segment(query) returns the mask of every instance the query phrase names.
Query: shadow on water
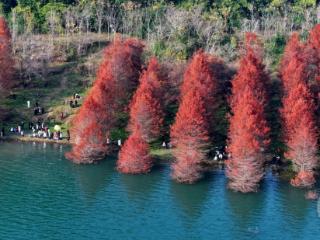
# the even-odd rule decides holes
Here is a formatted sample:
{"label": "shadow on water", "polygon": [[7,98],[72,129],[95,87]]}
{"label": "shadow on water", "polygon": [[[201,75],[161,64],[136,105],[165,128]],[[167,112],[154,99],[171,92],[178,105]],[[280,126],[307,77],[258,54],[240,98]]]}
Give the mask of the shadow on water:
{"label": "shadow on water", "polygon": [[110,157],[100,163],[96,164],[88,165],[73,165],[74,174],[79,183],[81,189],[84,195],[87,202],[90,202],[95,200],[97,194],[101,191],[106,188],[111,181],[115,166],[115,159]]}
{"label": "shadow on water", "polygon": [[243,231],[247,231],[254,226],[256,221],[261,214],[265,205],[265,199],[267,198],[266,193],[266,189],[267,187],[264,181],[260,187],[259,191],[255,193],[250,193],[242,194],[244,193],[235,192],[229,189],[226,190],[226,199],[229,205],[229,207],[233,216],[233,221],[234,219],[235,226],[239,227]]}
{"label": "shadow on water", "polygon": [[183,212],[191,219],[197,219],[201,214],[203,206],[206,201],[208,197],[210,187],[213,180],[213,175],[206,175],[204,179],[197,183],[193,184],[181,184],[176,182],[172,180],[170,189],[172,194],[175,198],[177,203]]}
{"label": "shadow on water", "polygon": [[[146,201],[147,199],[155,188],[156,185],[159,185],[160,182],[163,177],[163,171],[165,171],[165,167],[161,166],[155,166],[150,173],[146,174],[136,175],[124,174],[120,174],[120,180],[126,192],[129,199],[134,201],[136,200],[138,201],[142,199]],[[142,202],[143,205],[146,202]]]}
{"label": "shadow on water", "polygon": [[300,226],[304,226],[306,221],[309,209],[311,205],[311,201],[306,200],[305,197],[306,190],[292,187],[288,182],[281,182],[279,189],[280,206],[283,212],[284,220],[288,227],[288,229],[291,229],[291,235],[297,237],[298,240],[300,235],[304,234]]}

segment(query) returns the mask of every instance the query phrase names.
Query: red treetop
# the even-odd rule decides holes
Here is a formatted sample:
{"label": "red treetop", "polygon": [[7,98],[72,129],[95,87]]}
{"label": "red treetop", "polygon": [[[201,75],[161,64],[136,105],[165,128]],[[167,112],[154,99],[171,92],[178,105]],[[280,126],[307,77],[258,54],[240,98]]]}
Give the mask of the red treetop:
{"label": "red treetop", "polygon": [[5,20],[4,17],[0,17],[0,93],[1,95],[5,93],[11,86],[12,88],[13,81],[12,83],[13,78],[14,66],[14,61],[12,57],[11,42],[11,36]]}
{"label": "red treetop", "polygon": [[217,81],[213,67],[214,62],[215,63],[220,61],[216,58],[206,54],[202,50],[198,50],[194,55],[185,72],[184,77],[183,83],[181,87],[181,99],[183,99],[185,95],[187,95],[189,91],[198,91],[204,103],[205,109],[205,116],[206,120],[209,125],[208,130],[212,140],[214,137],[214,127],[212,126],[216,124],[215,116],[215,112],[217,108],[218,104],[216,101]]}
{"label": "red treetop", "polygon": [[138,82],[138,78],[141,68],[141,57],[143,46],[138,40],[132,39],[123,40],[118,37],[115,42],[106,48],[103,61],[99,68],[96,81],[85,100],[83,105],[73,121],[73,126],[71,130],[71,136],[73,144],[73,148],[71,152],[66,154],[66,157],[77,163],[90,163],[104,158],[109,150],[107,146],[107,139],[110,135],[110,131],[119,124],[118,117],[120,112],[125,110],[130,97]]}
{"label": "red treetop", "polygon": [[308,77],[311,81],[311,89],[309,89],[313,91],[315,90],[318,95],[318,98],[320,98],[320,85],[319,87],[320,81],[320,24],[317,24],[310,32],[305,51],[305,59],[307,62],[308,66]]}
{"label": "red treetop", "polygon": [[[302,76],[306,77],[307,73],[304,71],[306,70],[305,66],[304,51],[304,47],[302,43],[300,41],[299,36],[297,33],[293,33],[287,44],[285,48],[284,54],[281,61],[280,68],[280,73],[282,81],[284,88],[285,91],[289,91],[291,87],[296,85],[298,80],[299,81],[302,77]],[[303,68],[302,70],[296,71],[297,68]],[[299,76],[296,74],[300,74]],[[307,80],[305,77],[305,81]]]}
{"label": "red treetop", "polygon": [[[227,165],[227,175],[230,181],[229,186],[231,189],[242,192],[249,192],[256,191],[263,176],[264,172],[263,168],[264,162],[263,152],[269,142],[268,134],[269,130],[265,115],[266,93],[266,85],[269,78],[264,71],[264,66],[260,58],[256,53],[255,49],[247,46],[246,54],[240,62],[240,68],[232,83],[232,95],[230,101],[232,112],[230,119],[230,127],[228,135],[229,143],[228,150],[231,156],[226,163]],[[254,38],[250,35],[250,42]]]}
{"label": "red treetop", "polygon": [[214,75],[210,67],[211,62],[214,61],[214,58],[206,54],[202,50],[198,50],[194,55],[185,72],[184,77],[184,81],[181,87],[181,98],[194,88],[196,88],[199,92],[201,96],[203,96],[206,103],[212,103],[213,99],[213,95],[212,92],[216,89]]}
{"label": "red treetop", "polygon": [[265,106],[267,96],[266,91],[266,85],[269,79],[265,71],[265,67],[262,62],[261,54],[262,50],[256,35],[252,33],[247,33],[246,36],[245,51],[245,55],[240,61],[240,65],[238,73],[235,77],[232,82],[232,89],[233,87],[231,105],[234,101],[236,104],[238,96],[241,99],[242,94],[246,87],[250,87],[249,88],[257,99]]}
{"label": "red treetop", "polygon": [[160,67],[156,59],[157,58],[152,58],[149,63],[147,70],[143,72],[143,73],[140,79],[140,84],[133,98],[130,111],[130,117],[129,130],[132,132],[137,125],[141,126],[140,132],[143,139],[148,142],[151,142],[157,139],[159,136],[163,122],[163,113],[162,108],[160,102],[161,96],[161,90]]}
{"label": "red treetop", "polygon": [[139,174],[146,173],[150,171],[152,166],[152,160],[149,154],[149,148],[148,144],[141,135],[141,132],[138,127],[129,137],[124,144],[119,154],[119,158],[117,162],[117,168],[120,172],[128,174]]}
{"label": "red treetop", "polygon": [[320,52],[320,24],[317,24],[310,32],[310,34],[308,40],[308,45],[309,45],[313,48]]}
{"label": "red treetop", "polygon": [[179,182],[188,183],[192,183],[198,180],[202,177],[202,169],[200,165],[206,156],[206,149],[209,144],[208,139],[208,125],[205,116],[206,111],[205,110],[203,98],[197,90],[194,88],[183,96],[175,121],[171,129],[171,140],[174,147],[173,153],[176,159],[175,163],[172,166],[172,177]]}

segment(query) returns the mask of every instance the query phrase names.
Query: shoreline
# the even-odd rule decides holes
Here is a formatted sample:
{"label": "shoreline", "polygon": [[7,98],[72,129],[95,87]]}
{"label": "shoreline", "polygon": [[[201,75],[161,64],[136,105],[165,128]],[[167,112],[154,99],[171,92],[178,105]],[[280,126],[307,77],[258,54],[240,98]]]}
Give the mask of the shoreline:
{"label": "shoreline", "polygon": [[[25,137],[13,135],[12,136],[0,137],[0,141],[4,141],[11,142],[9,141],[24,142],[28,142],[47,143],[52,144],[71,145],[71,142],[65,139],[61,140],[56,140],[44,138],[40,138],[24,136]],[[172,154],[171,149],[158,149],[149,151],[153,158],[156,160],[162,163],[169,163],[173,161],[174,161],[173,158]],[[275,165],[271,164],[271,165],[267,164],[267,165],[273,172],[277,172],[281,178],[288,179],[290,179],[294,173],[286,166]],[[223,161],[214,161],[206,160],[203,164],[204,170],[205,168],[208,172],[214,169],[218,169],[225,168],[225,162]]]}
{"label": "shoreline", "polygon": [[0,140],[3,141],[9,141],[26,142],[31,142],[48,143],[52,143],[66,145],[72,145],[70,144],[72,143],[65,139],[60,140],[56,140],[44,138],[31,137],[25,136],[7,136],[3,137],[0,137]]}

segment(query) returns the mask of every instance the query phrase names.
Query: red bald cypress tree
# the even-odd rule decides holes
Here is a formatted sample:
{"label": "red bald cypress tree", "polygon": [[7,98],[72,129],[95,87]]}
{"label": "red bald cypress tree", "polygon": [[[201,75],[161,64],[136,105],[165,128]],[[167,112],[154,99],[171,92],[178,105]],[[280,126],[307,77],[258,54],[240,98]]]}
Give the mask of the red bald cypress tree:
{"label": "red bald cypress tree", "polygon": [[110,132],[115,128],[119,127],[119,119],[122,114],[126,112],[126,107],[134,90],[138,83],[139,74],[141,69],[141,56],[143,49],[143,45],[140,41],[133,39],[129,39],[123,40],[118,37],[111,45],[106,48],[104,55],[104,59],[98,70],[97,78],[93,86],[85,100],[83,105],[73,121],[73,125],[71,129],[71,136],[73,144],[72,151],[66,154],[66,157],[77,163],[91,163],[103,159],[110,150],[108,147],[107,140],[110,136]]}
{"label": "red bald cypress tree", "polygon": [[11,41],[11,35],[8,27],[4,17],[0,17],[0,94],[2,95],[6,93],[12,86],[13,85],[14,61],[12,56]]}
{"label": "red bald cypress tree", "polygon": [[130,111],[130,116],[129,129],[131,133],[120,152],[117,164],[117,168],[120,172],[130,174],[136,174],[149,172],[152,166],[151,156],[149,156],[149,147],[148,143],[154,141],[159,137],[161,126],[163,123],[163,114],[160,102],[161,92],[160,67],[156,59],[157,58],[152,58],[149,63],[147,70],[142,73],[140,80],[140,84],[132,100]]}
{"label": "red bald cypress tree", "polygon": [[139,174],[146,173],[150,171],[153,164],[151,158],[149,154],[149,146],[142,134],[138,126],[133,132],[126,141],[123,146],[119,154],[119,158],[117,162],[117,168],[120,172],[128,174]]}
{"label": "red bald cypress tree", "polygon": [[[283,82],[284,94],[282,101],[283,101],[283,108],[281,109],[281,113],[283,120],[283,125],[285,141],[288,149],[285,155],[288,159],[291,159],[294,165],[294,169],[297,173],[296,177],[291,180],[291,184],[297,187],[309,187],[315,183],[314,170],[317,166],[318,162],[317,153],[317,140],[318,130],[316,125],[315,116],[316,107],[313,99],[313,95],[310,90],[310,86],[307,81],[308,66],[309,62],[303,58],[305,49],[303,48],[292,48],[287,47],[288,51],[286,51],[283,58],[285,59],[286,63],[281,65],[281,77]],[[297,35],[295,34],[288,43],[289,47],[293,42],[296,46],[302,43],[297,42]],[[290,52],[294,49],[296,52]]]}
{"label": "red bald cypress tree", "polygon": [[260,182],[264,174],[264,165],[265,159],[263,155],[265,149],[269,141],[268,135],[269,131],[268,125],[265,117],[266,97],[266,85],[268,78],[264,70],[264,66],[259,55],[261,50],[257,39],[255,35],[249,33],[246,40],[246,53],[240,62],[240,68],[232,83],[232,95],[230,101],[231,108],[230,127],[228,134],[228,150],[230,154],[230,158],[226,161],[227,171],[227,176],[229,179],[229,187],[234,190],[246,193],[257,191]]}
{"label": "red bald cypress tree", "polygon": [[203,170],[201,164],[206,157],[210,143],[210,129],[209,124],[213,121],[215,106],[214,97],[216,86],[216,81],[210,65],[214,59],[201,50],[196,52],[186,70],[181,88],[181,98],[179,108],[174,123],[171,128],[171,141],[174,148],[173,153],[176,160],[172,166],[172,176],[176,181],[184,183],[192,183],[198,180],[202,177]]}
{"label": "red bald cypress tree", "polygon": [[177,181],[183,183],[192,183],[198,180],[202,177],[203,170],[201,166],[202,161],[205,160],[209,143],[208,123],[206,117],[206,113],[204,101],[199,91],[195,88],[193,88],[182,98],[176,118],[171,130],[171,141],[174,147],[173,154],[176,159],[172,166],[172,177]]}
{"label": "red bald cypress tree", "polygon": [[149,143],[159,138],[160,133],[163,122],[163,112],[162,107],[160,102],[161,98],[161,72],[160,66],[156,58],[152,58],[149,63],[147,70],[143,73],[140,79],[140,84],[133,98],[131,105],[130,112],[130,116],[129,129],[132,133],[138,124],[141,128],[140,131],[143,139]]}

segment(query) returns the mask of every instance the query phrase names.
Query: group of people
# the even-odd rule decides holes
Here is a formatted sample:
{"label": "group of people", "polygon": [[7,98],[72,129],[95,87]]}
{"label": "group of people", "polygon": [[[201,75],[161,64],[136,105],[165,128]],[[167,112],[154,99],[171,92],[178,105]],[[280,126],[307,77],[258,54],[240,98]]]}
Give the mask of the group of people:
{"label": "group of people", "polygon": [[223,148],[216,147],[214,152],[213,159],[215,161],[222,161],[228,159],[231,155],[227,153],[227,146],[226,146]]}
{"label": "group of people", "polygon": [[[67,137],[64,136],[62,131],[51,131],[49,127],[45,125],[44,121],[39,120],[35,123],[31,122],[29,122],[28,127],[29,132],[32,132],[27,136],[35,138],[40,138],[57,140],[61,140],[65,138],[66,138],[69,142],[70,138],[70,133],[68,129],[66,136]],[[11,127],[10,130],[11,133],[17,134],[21,136],[25,136],[25,124],[26,123],[22,122],[16,127]],[[1,135],[2,137],[5,135],[5,131],[3,127],[1,131]]]}
{"label": "group of people", "polygon": [[81,98],[81,97],[78,93],[74,93],[76,94],[73,94],[73,99],[69,101],[69,105],[71,108],[75,108],[79,107],[79,102],[78,102]]}
{"label": "group of people", "polygon": [[[44,122],[43,121],[40,125],[39,122],[35,125],[30,125],[31,127],[32,132],[31,137],[45,138],[46,139],[60,140],[64,139],[64,135],[62,131],[54,131],[52,132],[49,127],[44,124]],[[68,129],[66,138],[69,142],[70,138],[70,133]]]}

